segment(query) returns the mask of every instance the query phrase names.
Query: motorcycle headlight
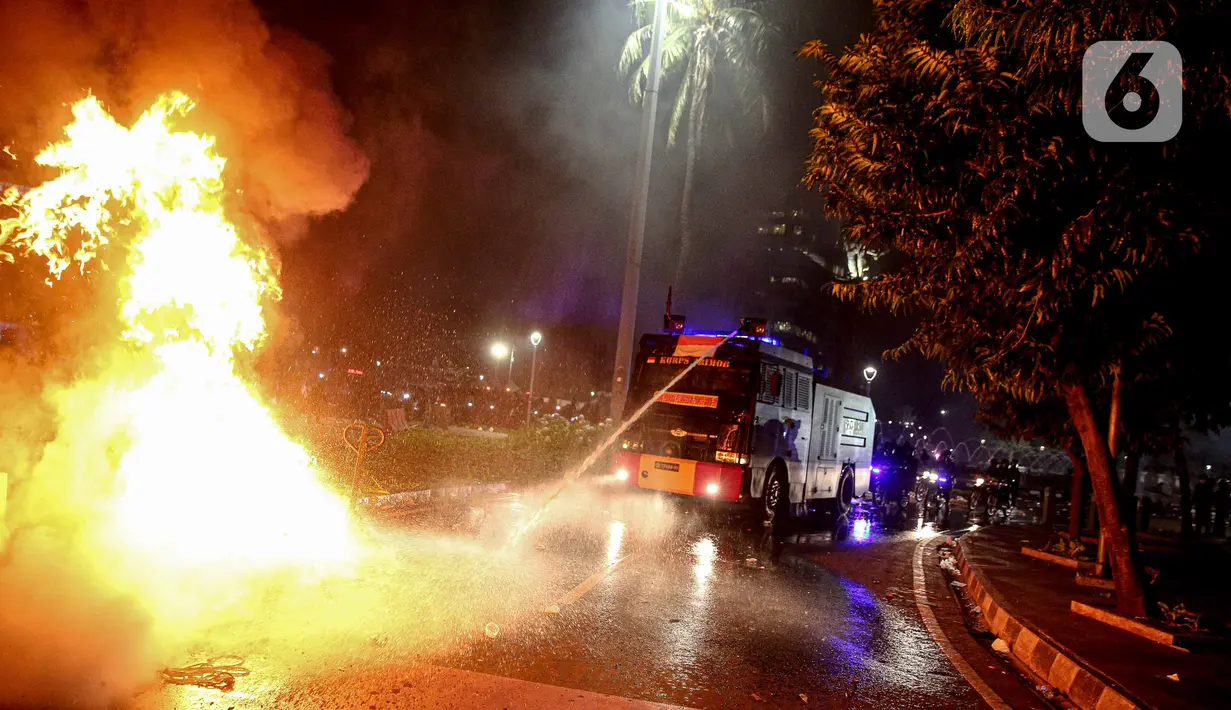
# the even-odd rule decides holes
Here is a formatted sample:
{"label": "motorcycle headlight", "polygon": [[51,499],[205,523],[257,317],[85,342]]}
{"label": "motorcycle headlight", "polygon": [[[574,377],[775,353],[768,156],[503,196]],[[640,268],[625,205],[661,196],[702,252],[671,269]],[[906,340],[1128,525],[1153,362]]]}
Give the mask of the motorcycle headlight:
{"label": "motorcycle headlight", "polygon": [[981,477],[980,477],[976,479],[975,484],[976,487],[979,487],[985,484],[985,479]]}
{"label": "motorcycle headlight", "polygon": [[934,473],[929,473],[928,477],[931,482],[937,482],[939,477],[938,478],[938,474]]}

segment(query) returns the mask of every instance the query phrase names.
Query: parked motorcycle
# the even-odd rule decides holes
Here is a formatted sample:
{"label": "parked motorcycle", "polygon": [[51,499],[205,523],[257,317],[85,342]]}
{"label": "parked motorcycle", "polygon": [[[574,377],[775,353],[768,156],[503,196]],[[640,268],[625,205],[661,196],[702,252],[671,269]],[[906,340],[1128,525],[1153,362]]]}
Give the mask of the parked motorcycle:
{"label": "parked motorcycle", "polygon": [[870,488],[873,507],[883,526],[901,527],[905,525],[911,500],[911,492],[915,479],[917,464],[909,449],[904,446],[890,443],[872,461]]}
{"label": "parked motorcycle", "polygon": [[915,487],[914,496],[920,517],[926,521],[930,519],[942,524],[948,520],[952,487],[952,479],[948,472],[929,469],[919,475]]}

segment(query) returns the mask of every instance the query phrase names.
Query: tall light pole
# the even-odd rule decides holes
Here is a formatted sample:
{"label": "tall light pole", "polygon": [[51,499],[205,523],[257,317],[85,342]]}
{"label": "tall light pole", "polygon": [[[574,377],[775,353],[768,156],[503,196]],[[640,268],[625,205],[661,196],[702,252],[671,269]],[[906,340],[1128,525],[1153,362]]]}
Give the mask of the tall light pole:
{"label": "tall light pole", "polygon": [[865,395],[869,397],[871,396],[871,385],[878,372],[876,368],[870,365],[863,369],[863,374],[866,383],[865,390]]}
{"label": "tall light pole", "polygon": [[531,375],[527,395],[525,420],[527,425],[529,424],[533,399],[537,361],[537,348],[542,339],[542,334],[536,331],[531,334],[530,339],[533,348],[532,355],[532,364]]}
{"label": "tall light pole", "polygon": [[650,53],[649,71],[641,121],[641,142],[639,150],[625,270],[615,364],[612,383],[611,419],[617,422],[621,420],[628,387],[628,369],[631,363],[636,321],[640,266],[648,205],[652,156],[661,74],[662,44],[666,22],[667,0],[658,0],[655,4]]}
{"label": "tall light pole", "polygon": [[[491,347],[490,352],[496,363],[496,369],[493,375],[493,385],[498,385],[498,372],[500,364],[506,356],[512,358],[511,351],[509,347],[500,342],[496,342]],[[511,367],[510,374],[511,376]]]}

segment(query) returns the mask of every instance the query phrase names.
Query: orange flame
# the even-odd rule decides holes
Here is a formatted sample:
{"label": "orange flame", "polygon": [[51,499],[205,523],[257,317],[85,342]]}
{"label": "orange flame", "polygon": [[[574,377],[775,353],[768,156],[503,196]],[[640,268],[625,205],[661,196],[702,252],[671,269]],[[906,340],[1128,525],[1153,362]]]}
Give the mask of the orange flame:
{"label": "orange flame", "polygon": [[[184,94],[165,94],[129,128],[117,123],[94,96],[76,103],[65,138],[39,153],[36,162],[60,170],[59,176],[21,195],[10,190],[0,202],[16,209],[17,216],[0,222],[0,240],[43,257],[57,279],[69,268],[99,263],[119,276],[119,315],[125,342],[89,381],[80,381],[53,398],[60,415],[59,435],[35,471],[36,479],[55,466],[61,482],[103,477],[62,495],[86,499],[78,512],[91,523],[99,549],[130,563],[135,557],[159,570],[208,568],[211,574],[343,561],[354,555],[354,543],[344,502],[321,484],[305,451],[284,434],[254,390],[237,375],[234,353],[257,348],[266,336],[263,307],[281,295],[265,252],[245,242],[225,211],[224,159],[215,154],[213,138],[173,127],[194,105]],[[77,468],[66,478],[63,468]]]}

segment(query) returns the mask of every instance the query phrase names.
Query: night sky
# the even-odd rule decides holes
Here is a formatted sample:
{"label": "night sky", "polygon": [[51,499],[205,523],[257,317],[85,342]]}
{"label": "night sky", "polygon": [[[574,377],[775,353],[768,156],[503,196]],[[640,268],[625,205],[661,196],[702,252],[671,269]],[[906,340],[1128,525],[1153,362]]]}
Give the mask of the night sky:
{"label": "night sky", "polygon": [[[309,329],[422,329],[447,320],[446,328],[479,334],[528,332],[531,328],[591,328],[613,339],[627,230],[639,113],[613,68],[633,21],[627,3],[618,0],[456,3],[437,0],[413,4],[386,2],[363,4],[263,2],[261,8],[271,25],[293,28],[332,55],[334,86],[353,116],[353,131],[372,160],[372,173],[349,210],[315,224],[310,238],[284,254],[288,301]],[[722,328],[733,321],[730,290],[763,212],[792,204],[820,210],[820,198],[798,187],[808,149],[815,65],[793,57],[803,39],[818,37],[840,47],[870,23],[870,3],[844,0],[826,3],[779,3],[789,21],[768,77],[776,115],[768,134],[715,135],[702,153],[696,198],[699,227],[693,283],[675,284],[677,305],[698,328]],[[683,150],[667,150],[660,129],[642,281],[641,330],[655,329],[673,264]],[[885,402],[910,401],[939,410],[939,369],[912,361],[881,368],[883,392],[911,388]],[[872,362],[910,327],[870,315],[861,324],[877,347],[867,354]],[[337,295],[321,302],[321,289]],[[715,114],[725,109],[717,95]]]}
{"label": "night sky", "polygon": [[[145,93],[188,82],[201,93],[202,117],[217,109],[220,148],[239,158],[249,196],[261,188],[263,217],[298,212],[307,232],[276,239],[285,293],[279,328],[295,334],[290,343],[347,344],[373,352],[470,353],[479,360],[489,339],[545,331],[544,355],[563,342],[590,349],[595,388],[608,383],[628,227],[639,115],[614,69],[621,46],[634,24],[625,0],[497,0],[345,3],[295,0],[261,0],[258,21],[240,0],[212,0],[194,8],[148,3],[143,14],[122,14],[100,5],[9,6],[12,54],[0,92],[0,137],[32,150],[62,125],[64,101],[87,88],[126,114],[144,106]],[[683,162],[683,146],[667,150],[663,128],[656,149],[642,281],[639,331],[657,329],[667,286],[674,285],[676,306],[695,328],[729,328],[742,314],[733,306],[765,212],[801,207],[820,212],[822,198],[799,187],[810,145],[810,114],[816,105],[815,64],[793,56],[804,40],[819,38],[839,49],[869,27],[872,4],[866,0],[782,0],[772,4],[784,27],[765,79],[774,117],[767,132],[741,130],[721,83],[712,96],[694,195],[696,238],[688,281],[672,285]],[[349,119],[347,130],[369,162],[366,180],[345,209],[338,210],[362,177],[330,114],[312,126],[310,115],[282,129],[276,120],[283,101],[318,100],[294,89],[299,78],[279,63],[279,51],[306,59],[312,81],[331,85]],[[964,398],[939,393],[939,367],[916,359],[883,365],[875,386],[879,408],[913,403],[927,421],[929,411],[956,410]],[[868,314],[857,322],[871,363],[908,333],[911,323]],[[273,46],[236,56],[260,41],[260,19],[268,26]]]}

